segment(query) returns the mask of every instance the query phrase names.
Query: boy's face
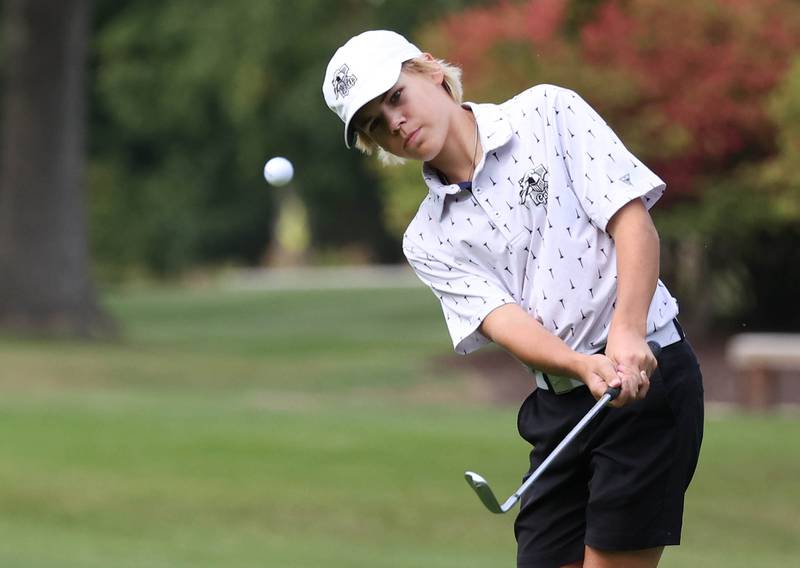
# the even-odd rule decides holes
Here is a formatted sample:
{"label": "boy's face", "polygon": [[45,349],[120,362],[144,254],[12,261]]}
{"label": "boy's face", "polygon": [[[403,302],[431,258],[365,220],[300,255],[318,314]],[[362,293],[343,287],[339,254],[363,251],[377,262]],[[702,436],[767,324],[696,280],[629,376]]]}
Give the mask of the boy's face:
{"label": "boy's face", "polygon": [[430,74],[403,71],[395,85],[382,95],[375,98],[360,109],[353,119],[356,128],[388,152],[400,157],[425,161],[431,161],[439,154],[447,136],[450,113],[450,106],[455,104],[442,85],[442,73]]}

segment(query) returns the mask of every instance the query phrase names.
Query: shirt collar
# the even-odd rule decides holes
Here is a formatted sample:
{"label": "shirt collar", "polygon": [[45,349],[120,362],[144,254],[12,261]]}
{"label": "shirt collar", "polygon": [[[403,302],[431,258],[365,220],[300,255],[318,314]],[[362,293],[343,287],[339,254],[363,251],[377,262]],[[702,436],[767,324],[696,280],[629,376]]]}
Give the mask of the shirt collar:
{"label": "shirt collar", "polygon": [[[477,163],[484,162],[487,155],[504,145],[512,138],[512,128],[508,117],[498,105],[490,104],[479,104],[467,102],[462,105],[471,109],[477,122],[483,156]],[[429,196],[433,210],[437,215],[437,220],[441,218],[446,195],[457,194],[462,189],[456,184],[446,184],[436,170],[424,162],[422,169],[423,178],[429,190]]]}

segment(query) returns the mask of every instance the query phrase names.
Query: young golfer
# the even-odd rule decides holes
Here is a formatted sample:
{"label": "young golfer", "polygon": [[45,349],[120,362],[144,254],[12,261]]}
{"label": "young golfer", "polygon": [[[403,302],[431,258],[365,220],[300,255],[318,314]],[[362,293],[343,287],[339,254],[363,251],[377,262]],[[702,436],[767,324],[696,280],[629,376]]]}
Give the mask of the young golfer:
{"label": "young golfer", "polygon": [[[659,239],[648,212],[666,188],[664,182],[630,153],[597,113],[574,91],[551,85],[536,85],[500,105],[461,103],[460,70],[421,51],[396,32],[370,30],[352,38],[333,55],[324,77],[323,92],[327,104],[344,122],[344,143],[391,162],[399,158],[419,160],[428,192],[404,236],[404,252],[419,277],[439,298],[456,351],[466,354],[493,340],[531,369],[538,387],[521,405],[518,422],[519,433],[534,446],[529,462],[532,472],[610,386],[621,388],[621,394],[564,453],[524,496],[515,526],[519,567],[583,566],[624,568],[657,566],[664,546],[680,542],[684,495],[698,461],[703,425],[702,379],[697,361],[676,319],[678,304],[659,280]],[[663,346],[658,363],[646,343],[650,339]]]}

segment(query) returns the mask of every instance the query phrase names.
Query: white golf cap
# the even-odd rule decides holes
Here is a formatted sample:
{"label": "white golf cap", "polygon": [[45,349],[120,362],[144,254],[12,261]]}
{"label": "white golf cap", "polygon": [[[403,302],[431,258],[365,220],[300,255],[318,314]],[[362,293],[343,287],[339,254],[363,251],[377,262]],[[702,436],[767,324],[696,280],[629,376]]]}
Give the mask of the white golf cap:
{"label": "white golf cap", "polygon": [[328,64],[323,85],[323,93],[327,104],[345,123],[344,133],[345,144],[349,149],[354,142],[354,132],[350,128],[350,122],[359,109],[373,99],[390,89],[399,79],[402,63],[423,54],[417,47],[395,32],[384,30],[365,31],[353,37],[337,50]]}

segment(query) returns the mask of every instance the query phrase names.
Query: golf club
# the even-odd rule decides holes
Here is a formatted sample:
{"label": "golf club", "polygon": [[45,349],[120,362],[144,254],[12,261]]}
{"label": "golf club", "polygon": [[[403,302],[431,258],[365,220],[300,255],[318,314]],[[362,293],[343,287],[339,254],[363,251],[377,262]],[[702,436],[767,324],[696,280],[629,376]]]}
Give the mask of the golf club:
{"label": "golf club", "polygon": [[[481,475],[471,471],[465,471],[465,479],[487,509],[493,513],[500,514],[508,512],[515,505],[522,495],[541,475],[549,465],[572,440],[580,434],[585,427],[606,405],[620,394],[620,389],[612,387],[600,398],[588,412],[565,437],[527,480],[501,505],[498,501],[488,483]],[[659,356],[661,349],[660,345],[654,342],[647,342],[655,357]]]}

